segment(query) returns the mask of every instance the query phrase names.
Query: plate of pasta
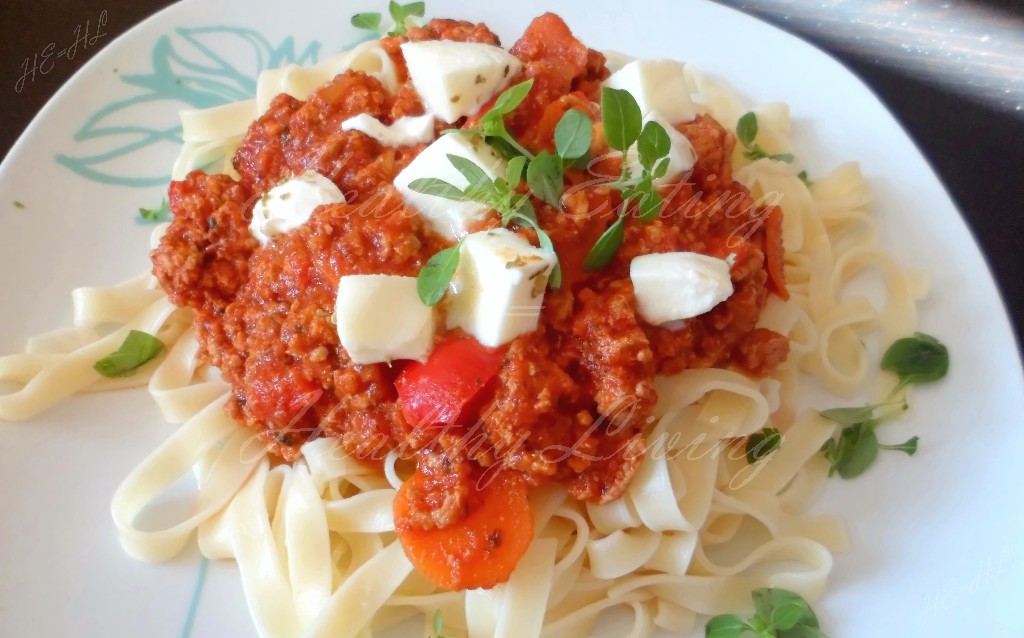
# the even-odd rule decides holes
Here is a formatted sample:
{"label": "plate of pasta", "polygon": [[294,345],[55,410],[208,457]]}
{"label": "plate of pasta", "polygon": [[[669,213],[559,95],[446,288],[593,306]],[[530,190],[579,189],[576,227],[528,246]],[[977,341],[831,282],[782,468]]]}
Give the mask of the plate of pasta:
{"label": "plate of pasta", "polygon": [[137,26],[89,62],[42,110],[0,168],[6,233],[0,238],[0,422],[4,511],[0,635],[302,636],[744,636],[1014,635],[1013,605],[1024,569],[1023,463],[1024,380],[1006,315],[983,258],[947,194],[906,133],[864,85],[828,55],[747,16],[708,2],[660,3],[644,8],[553,0],[469,7],[452,0],[329,6],[305,0],[283,5],[184,0]]}

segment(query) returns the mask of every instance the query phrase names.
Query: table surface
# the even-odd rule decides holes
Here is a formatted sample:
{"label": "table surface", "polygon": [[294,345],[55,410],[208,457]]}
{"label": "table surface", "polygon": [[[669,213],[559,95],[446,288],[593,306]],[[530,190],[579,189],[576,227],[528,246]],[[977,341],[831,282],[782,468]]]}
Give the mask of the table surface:
{"label": "table surface", "polygon": [[[1020,244],[1024,236],[1024,113],[966,97],[879,56],[877,50],[858,50],[855,39],[837,45],[834,26],[826,30],[819,21],[792,22],[784,12],[771,10],[772,2],[723,1],[768,21],[815,44],[840,60],[872,87],[914,139],[948,189],[983,250],[1001,290],[1020,346],[1024,339],[1024,258]],[[98,44],[107,45],[118,35],[172,1],[166,0],[3,0],[0,9],[0,39],[8,53],[0,64],[0,90],[4,117],[0,118],[0,152],[4,156],[47,99],[102,46],[92,47],[72,61],[55,66],[50,73],[20,84],[22,60],[58,37],[72,33],[76,26],[106,10],[108,36]],[[993,0],[975,0],[969,5],[983,10],[992,5],[1006,12],[1004,16],[1024,22],[1024,1],[1000,2]],[[1024,41],[1024,26],[1012,36]]]}

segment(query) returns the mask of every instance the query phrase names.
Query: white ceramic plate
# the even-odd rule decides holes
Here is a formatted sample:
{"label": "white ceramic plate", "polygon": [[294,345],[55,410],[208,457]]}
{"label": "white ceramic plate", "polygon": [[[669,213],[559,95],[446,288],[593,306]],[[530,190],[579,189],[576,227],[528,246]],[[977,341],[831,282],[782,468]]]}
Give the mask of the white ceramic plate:
{"label": "white ceramic plate", "polygon": [[[791,103],[800,155],[814,176],[847,159],[858,160],[876,190],[884,243],[908,265],[932,272],[933,295],[922,307],[922,329],[946,341],[952,353],[952,372],[943,384],[915,392],[911,419],[891,429],[892,438],[920,434],[921,449],[914,459],[889,453],[861,480],[833,483],[819,507],[848,519],[854,548],[838,558],[829,593],[817,607],[831,637],[1022,636],[1016,613],[1024,586],[1024,428],[1024,382],[1007,319],[982,257],[950,199],[912,142],[870,91],[834,60],[791,36],[734,11],[702,1],[652,3],[646,12],[612,1],[522,0],[510,4],[430,0],[427,14],[485,21],[510,44],[534,16],[548,10],[559,12],[590,47],[686,60],[727,79],[753,99]],[[312,0],[262,1],[257,12],[246,0],[187,0],[151,18],[109,46],[72,78],[39,115],[0,168],[0,353],[19,351],[28,335],[68,324],[72,287],[117,282],[147,267],[147,228],[132,222],[138,208],[159,203],[176,149],[176,110],[242,98],[254,90],[253,79],[263,67],[331,54],[362,37],[347,25],[352,12],[384,9],[385,2],[319,3]],[[121,553],[107,508],[116,485],[169,431],[144,391],[74,398],[28,423],[0,425],[0,628],[1,636],[247,636],[253,633],[233,564],[213,564],[197,597],[201,561],[195,551],[161,566],[138,563]]]}

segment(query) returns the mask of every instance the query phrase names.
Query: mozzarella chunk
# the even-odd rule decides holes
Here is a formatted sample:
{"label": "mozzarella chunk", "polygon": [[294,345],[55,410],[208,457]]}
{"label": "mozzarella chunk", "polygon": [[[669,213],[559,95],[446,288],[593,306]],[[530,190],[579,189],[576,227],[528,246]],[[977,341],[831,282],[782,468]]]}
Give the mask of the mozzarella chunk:
{"label": "mozzarella chunk", "polygon": [[[677,130],[656,111],[644,118],[644,125],[651,120],[661,125],[667,133],[671,143],[667,158],[669,159],[666,173],[662,176],[652,180],[653,186],[662,186],[670,183],[683,173],[692,169],[697,159],[696,152],[688,138]],[[638,175],[643,170],[635,144],[628,149],[624,160],[632,175]]]}
{"label": "mozzarella chunk", "polygon": [[500,47],[485,44],[439,40],[403,43],[401,48],[413,85],[429,112],[450,124],[462,117],[474,113],[498,91],[506,86],[510,78],[516,75],[522,66],[518,59]]}
{"label": "mozzarella chunk", "polygon": [[[701,315],[728,298],[733,291],[728,261],[692,252],[673,252],[638,256],[631,261],[630,272],[640,316],[650,324],[661,325]],[[665,325],[670,329],[679,326]]]}
{"label": "mozzarella chunk", "polygon": [[413,359],[424,360],[432,347],[434,324],[432,309],[422,303],[417,292],[417,279],[413,277],[386,275],[346,275],[339,279],[335,311],[336,326],[340,342],[355,364],[385,363],[401,359]]}
{"label": "mozzarella chunk", "polygon": [[468,232],[467,227],[471,222],[484,219],[491,209],[483,204],[470,201],[457,201],[437,196],[418,193],[409,187],[410,183],[419,178],[438,178],[461,189],[469,185],[466,179],[452,164],[446,156],[450,154],[466,158],[475,163],[492,179],[505,174],[506,161],[479,137],[470,137],[460,134],[447,134],[440,137],[418,155],[394,180],[394,185],[412,207],[418,210],[434,231],[441,235],[454,240]]}
{"label": "mozzarella chunk", "polygon": [[448,324],[449,328],[460,327],[486,346],[495,347],[536,329],[549,276],[555,264],[555,258],[552,253],[533,246],[519,235],[504,228],[469,234],[464,240],[460,250],[460,262],[452,283],[454,293],[449,295]]}
{"label": "mozzarella chunk", "polygon": [[605,86],[628,91],[636,100],[640,108],[642,115],[646,116],[656,111],[670,123],[688,122],[696,117],[697,111],[684,81],[684,64],[671,60],[660,59],[658,60],[637,60],[626,64],[605,81]]}
{"label": "mozzarella chunk", "polygon": [[301,226],[308,220],[315,208],[325,204],[345,203],[345,197],[335,184],[322,175],[314,171],[307,171],[300,175],[289,179],[276,186],[263,195],[254,205],[250,230],[254,237],[263,244],[269,243],[276,237]]}
{"label": "mozzarella chunk", "polygon": [[384,146],[393,147],[404,146],[429,142],[434,138],[434,118],[430,113],[420,116],[403,116],[390,125],[385,125],[377,119],[364,112],[344,121],[341,126],[343,131],[359,131],[375,139]]}

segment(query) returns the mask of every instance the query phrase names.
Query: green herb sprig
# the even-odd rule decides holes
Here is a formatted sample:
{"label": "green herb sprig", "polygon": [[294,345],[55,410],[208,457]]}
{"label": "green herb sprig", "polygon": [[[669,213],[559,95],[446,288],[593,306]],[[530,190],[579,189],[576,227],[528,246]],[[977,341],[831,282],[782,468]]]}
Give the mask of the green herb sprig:
{"label": "green herb sprig", "polygon": [[762,459],[767,457],[775,451],[781,445],[783,438],[782,434],[778,429],[771,427],[766,427],[748,436],[745,448],[745,454],[749,464],[753,464]]}
{"label": "green herb sprig", "polygon": [[743,156],[750,160],[765,158],[790,163],[794,162],[794,156],[788,153],[774,154],[769,154],[755,142],[759,129],[756,114],[752,112],[748,112],[739,119],[736,129],[736,136],[740,143],[748,150],[743,151]]}
{"label": "green herb sprig", "polygon": [[135,221],[146,224],[153,224],[171,221],[172,218],[168,200],[163,198],[161,205],[157,208],[150,209],[144,208],[139,208],[139,216]]}
{"label": "green herb sprig", "polygon": [[351,23],[356,28],[372,31],[381,36],[395,36],[404,35],[407,31],[406,22],[409,17],[423,17],[425,13],[425,2],[414,2],[403,5],[391,0],[389,4],[389,12],[394,21],[394,25],[390,30],[386,31],[381,27],[382,17],[380,13],[359,13],[352,16]]}
{"label": "green herb sprig", "polygon": [[508,158],[522,156],[530,160],[534,158],[533,154],[519,143],[508,131],[504,122],[504,117],[514,111],[527,97],[534,83],[534,79],[530,78],[503,91],[496,99],[493,105],[474,127],[460,129],[456,128],[445,130],[447,134],[479,135]]}
{"label": "green herb sprig", "polygon": [[[880,450],[897,451],[913,456],[917,450],[919,437],[915,436],[902,443],[890,445],[879,443],[875,430],[878,426],[894,418],[909,408],[904,398],[861,407],[844,407],[820,411],[821,416],[843,426],[837,437],[828,440],[822,447],[823,454],[830,463],[829,475],[839,474],[840,478],[851,479],[863,474],[876,460]],[[898,382],[889,396],[890,400],[908,385],[938,381],[947,374],[949,366],[948,348],[933,337],[920,332],[911,337],[903,338],[891,344],[882,357],[881,368],[897,374]]]}
{"label": "green herb sprig", "polygon": [[622,153],[624,158],[634,143],[641,167],[640,176],[631,175],[629,163],[623,161],[620,178],[609,185],[621,192],[623,200],[618,217],[605,231],[592,248],[583,264],[586,271],[596,271],[608,265],[620,248],[624,235],[624,222],[630,207],[635,203],[640,221],[646,223],[653,221],[661,211],[663,201],[653,184],[654,179],[664,176],[668,168],[671,141],[665,129],[658,123],[650,121],[644,126],[640,109],[636,101],[628,91],[604,87],[601,95],[602,120],[605,137],[609,147]]}
{"label": "green herb sprig", "polygon": [[441,610],[437,608],[432,618],[432,628],[433,630],[431,638],[451,638],[443,634],[443,616]]}
{"label": "green herb sprig", "polygon": [[705,626],[705,638],[739,638],[747,634],[753,634],[760,638],[828,638],[820,629],[819,622],[813,610],[804,598],[794,592],[779,588],[758,588],[751,593],[756,613],[747,621],[734,614],[719,615],[710,619]]}
{"label": "green herb sprig", "polygon": [[[458,201],[474,201],[485,205],[499,212],[503,227],[513,223],[534,229],[542,248],[555,254],[552,240],[539,224],[529,195],[516,192],[516,188],[522,180],[526,162],[525,157],[517,157],[508,161],[504,177],[492,179],[474,162],[458,155],[447,154],[448,160],[468,182],[464,189],[437,178],[420,178],[412,181],[409,186],[412,191]],[[453,276],[458,264],[458,249],[454,246],[440,251],[429,260],[418,276],[417,287],[421,300],[428,305],[436,304],[442,297]],[[555,290],[561,285],[561,270],[556,256],[556,262],[549,279],[549,286]]]}
{"label": "green herb sprig", "polygon": [[165,346],[161,340],[145,332],[135,330],[131,330],[118,350],[95,362],[93,367],[97,372],[105,377],[112,378],[130,376],[136,372],[140,367],[158,356],[165,350]]}
{"label": "green herb sprig", "polygon": [[545,150],[537,154],[529,163],[526,174],[527,182],[530,189],[537,198],[556,208],[561,207],[561,197],[564,190],[564,171],[568,168],[588,159],[592,135],[593,122],[586,114],[571,108],[563,114],[556,126],[554,137],[556,152],[552,153]]}

